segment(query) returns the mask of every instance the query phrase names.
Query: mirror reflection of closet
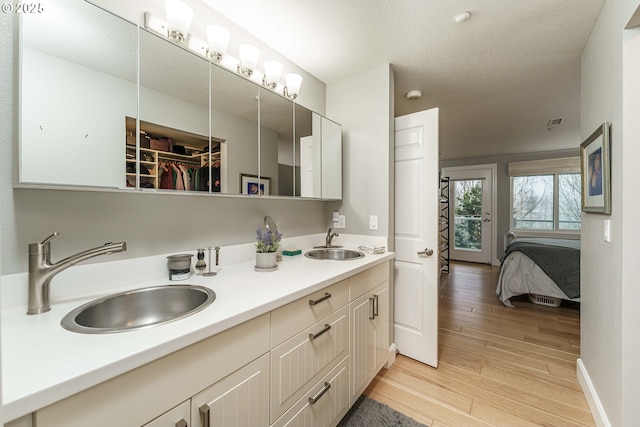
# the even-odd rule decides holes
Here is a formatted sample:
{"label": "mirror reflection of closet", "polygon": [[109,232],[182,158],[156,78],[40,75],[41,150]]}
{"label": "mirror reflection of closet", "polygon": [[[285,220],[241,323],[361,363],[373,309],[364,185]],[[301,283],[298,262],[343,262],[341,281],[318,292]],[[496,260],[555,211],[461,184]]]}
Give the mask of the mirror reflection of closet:
{"label": "mirror reflection of closet", "polygon": [[294,147],[293,142],[294,116],[293,103],[287,99],[265,88],[260,89],[260,123],[261,127],[260,134],[260,176],[261,180],[270,182],[270,195],[293,196],[294,180]]}
{"label": "mirror reflection of closet", "polygon": [[220,192],[230,194],[249,194],[249,183],[257,181],[258,171],[258,86],[247,80],[219,66],[211,65],[211,125],[213,138],[218,141],[215,150],[220,152],[219,174],[220,178]]}
{"label": "mirror reflection of closet", "polygon": [[127,186],[145,189],[210,192],[209,125],[209,61],[145,30],[140,29],[140,94],[139,107],[140,127],[139,150],[136,156],[135,123],[128,119],[127,136]]}
{"label": "mirror reflection of closet", "polygon": [[137,102],[137,26],[86,2],[61,0],[45,13],[21,15],[21,70],[20,81],[21,99],[20,124],[21,128],[19,184],[31,184],[125,188],[124,155],[125,117],[136,118]]}

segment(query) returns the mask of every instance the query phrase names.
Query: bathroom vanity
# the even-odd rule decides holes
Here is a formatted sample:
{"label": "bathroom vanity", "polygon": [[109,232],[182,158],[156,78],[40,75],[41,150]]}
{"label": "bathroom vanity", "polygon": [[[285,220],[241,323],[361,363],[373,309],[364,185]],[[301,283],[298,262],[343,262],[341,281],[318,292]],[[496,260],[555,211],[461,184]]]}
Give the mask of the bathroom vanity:
{"label": "bathroom vanity", "polygon": [[[3,361],[5,418],[18,424],[32,420],[36,426],[197,426],[220,425],[280,426],[293,424],[335,426],[382,367],[393,360],[389,347],[389,282],[393,252],[347,261],[314,260],[303,256],[284,257],[277,271],[270,273],[254,272],[251,262],[242,262],[225,267],[213,279],[194,275],[187,282],[210,287],[218,296],[213,304],[195,315],[153,328],[114,334],[92,335],[74,333],[64,329],[58,324],[66,312],[90,299],[52,302],[52,311],[36,316],[29,316],[16,309],[3,311]],[[153,284],[141,283],[132,289]]]}

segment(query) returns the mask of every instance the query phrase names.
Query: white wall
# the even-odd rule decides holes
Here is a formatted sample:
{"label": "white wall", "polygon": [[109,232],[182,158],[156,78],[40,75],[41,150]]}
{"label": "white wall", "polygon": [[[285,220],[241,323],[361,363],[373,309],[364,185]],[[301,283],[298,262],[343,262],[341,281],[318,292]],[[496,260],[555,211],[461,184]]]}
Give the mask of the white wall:
{"label": "white wall", "polygon": [[[350,166],[343,171],[343,202],[339,212],[346,215],[346,232],[353,234],[384,236],[390,236],[390,215],[392,194],[390,171],[391,141],[393,113],[391,90],[392,91],[393,72],[389,65],[383,65],[334,83],[327,85],[327,117],[343,125],[343,163]],[[369,230],[369,215],[378,215],[379,230],[375,231]]]}
{"label": "white wall", "polygon": [[[623,382],[622,386],[623,404],[623,422],[638,422],[640,414],[637,404],[640,400],[640,364],[638,360],[640,353],[640,341],[637,336],[640,329],[640,315],[638,315],[638,301],[640,301],[640,288],[637,281],[640,276],[640,264],[638,260],[638,236],[640,236],[640,199],[636,185],[622,185],[624,232],[622,238],[623,273],[622,280],[623,287],[622,306],[622,360]],[[640,120],[640,69],[640,27],[625,31],[623,98],[623,137],[625,141],[623,163],[623,179],[625,183],[640,182],[640,169],[638,165],[640,157]],[[636,10],[635,18],[640,18],[640,8]]]}
{"label": "white wall", "polygon": [[[595,397],[603,409],[596,417],[613,426],[625,426],[636,425],[640,416],[638,393],[640,378],[638,371],[638,328],[640,313],[637,309],[638,300],[629,298],[630,291],[637,297],[637,259],[640,254],[637,243],[633,244],[628,240],[637,242],[637,221],[640,216],[640,208],[637,202],[639,194],[635,182],[640,156],[637,149],[637,139],[623,139],[623,93],[633,90],[636,97],[638,88],[625,88],[622,83],[623,67],[623,30],[638,5],[638,0],[607,0],[590,36],[582,55],[581,134],[584,139],[606,120],[612,123],[612,213],[610,217],[593,214],[582,214],[581,313],[581,361],[585,375],[592,384]],[[603,222],[606,218],[611,220],[611,243],[603,240]]]}

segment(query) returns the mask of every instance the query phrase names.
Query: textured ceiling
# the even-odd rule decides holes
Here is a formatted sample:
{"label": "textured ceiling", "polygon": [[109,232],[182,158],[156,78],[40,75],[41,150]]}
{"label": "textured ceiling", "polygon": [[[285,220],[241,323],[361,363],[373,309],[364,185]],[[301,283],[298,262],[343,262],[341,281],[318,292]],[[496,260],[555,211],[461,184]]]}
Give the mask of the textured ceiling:
{"label": "textured ceiling", "polygon": [[[441,159],[447,159],[577,148],[580,143],[580,55],[604,1],[600,0],[332,0],[202,0],[212,7],[324,82],[330,83],[389,62],[395,71],[395,112],[397,116],[434,107],[440,107],[440,143]],[[472,19],[461,24],[454,23],[452,17],[460,11],[469,11]],[[403,96],[411,89],[422,89],[423,98],[410,102]],[[547,130],[548,119],[563,118],[563,123],[552,130]]]}

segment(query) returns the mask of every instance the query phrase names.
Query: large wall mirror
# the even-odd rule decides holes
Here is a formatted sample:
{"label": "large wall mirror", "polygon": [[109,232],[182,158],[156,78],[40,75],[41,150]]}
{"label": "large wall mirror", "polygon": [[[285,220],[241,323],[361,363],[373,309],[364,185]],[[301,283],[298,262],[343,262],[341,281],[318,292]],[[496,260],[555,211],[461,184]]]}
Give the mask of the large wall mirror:
{"label": "large wall mirror", "polygon": [[259,169],[258,158],[258,141],[259,97],[258,86],[243,78],[223,68],[212,65],[211,70],[211,114],[212,134],[216,141],[214,165],[212,172],[215,178],[219,178],[219,183],[214,186],[215,191],[227,194],[258,194],[253,186],[249,189],[247,181],[249,177],[258,176]]}
{"label": "large wall mirror", "polygon": [[121,188],[125,188],[125,147],[123,143],[126,130],[125,117],[135,118],[137,109],[137,26],[85,2],[66,0],[47,3],[46,14],[20,14],[21,24],[20,128],[19,177],[20,183]]}
{"label": "large wall mirror", "polygon": [[341,131],[339,126],[286,98],[208,60],[200,55],[86,2],[57,0],[50,3],[47,13],[21,16],[21,73],[20,114],[21,122],[19,186],[101,187],[163,192],[181,191],[218,194],[255,195],[331,199],[341,198]]}

